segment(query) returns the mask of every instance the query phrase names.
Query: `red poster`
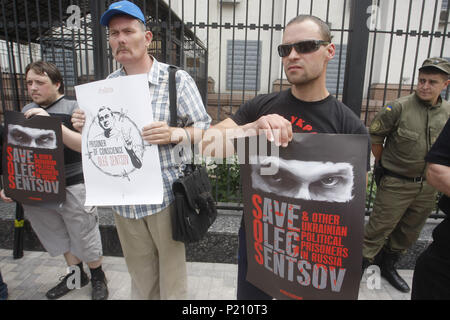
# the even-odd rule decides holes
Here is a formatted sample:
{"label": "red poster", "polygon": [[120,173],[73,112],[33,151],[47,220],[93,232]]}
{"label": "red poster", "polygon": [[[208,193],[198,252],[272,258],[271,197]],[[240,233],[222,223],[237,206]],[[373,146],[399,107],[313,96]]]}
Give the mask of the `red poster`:
{"label": "red poster", "polygon": [[63,145],[60,119],[52,117],[40,116],[35,116],[29,120],[24,117],[22,113],[7,111],[5,115],[5,127],[3,141],[3,178],[6,196],[25,204],[50,203],[59,203],[65,201],[65,185],[64,162]]}
{"label": "red poster", "polygon": [[[268,294],[278,299],[357,299],[361,272],[362,250],[366,180],[367,150],[367,137],[358,135],[306,134],[295,133],[293,140],[288,147],[279,149],[279,155],[266,155],[261,149],[252,154],[251,147],[246,149],[248,154],[247,162],[241,166],[248,265],[247,280]],[[259,144],[250,142],[250,147]]]}

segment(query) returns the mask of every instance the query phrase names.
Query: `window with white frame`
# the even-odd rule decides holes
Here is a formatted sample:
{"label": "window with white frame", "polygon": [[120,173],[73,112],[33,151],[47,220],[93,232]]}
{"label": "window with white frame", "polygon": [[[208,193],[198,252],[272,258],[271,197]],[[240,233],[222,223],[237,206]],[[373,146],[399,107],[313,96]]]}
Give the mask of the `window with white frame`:
{"label": "window with white frame", "polygon": [[226,82],[226,90],[249,91],[260,91],[261,67],[261,56],[262,42],[255,40],[233,40],[227,40],[227,59]]}

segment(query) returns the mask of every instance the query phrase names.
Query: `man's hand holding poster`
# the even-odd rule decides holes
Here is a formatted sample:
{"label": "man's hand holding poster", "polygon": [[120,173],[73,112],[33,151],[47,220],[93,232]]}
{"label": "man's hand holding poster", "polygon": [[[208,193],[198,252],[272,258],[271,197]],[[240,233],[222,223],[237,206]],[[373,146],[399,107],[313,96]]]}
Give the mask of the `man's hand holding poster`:
{"label": "man's hand holding poster", "polygon": [[[279,149],[279,155],[272,155],[262,152],[252,152],[247,148],[247,163],[241,166],[241,172],[244,200],[244,219],[246,234],[248,267],[247,280],[270,295],[278,299],[357,299],[361,272],[363,229],[365,202],[367,156],[367,137],[358,135],[296,134],[288,147]],[[247,145],[258,145],[250,141]]]}
{"label": "man's hand holding poster", "polygon": [[23,114],[18,112],[5,111],[5,128],[3,150],[3,172],[5,195],[19,202],[26,204],[51,203],[60,203],[65,201],[65,182],[63,145],[61,127],[61,119],[43,116],[35,116],[30,119],[26,119]]}
{"label": "man's hand holding poster", "polygon": [[163,185],[157,145],[150,145],[145,142],[141,135],[142,128],[153,121],[153,112],[150,105],[150,97],[147,74],[142,74],[99,81],[75,87],[79,106],[85,112],[86,120],[82,135],[82,148],[83,166],[86,188],[86,205],[122,205],[145,204],[161,204],[163,199]]}

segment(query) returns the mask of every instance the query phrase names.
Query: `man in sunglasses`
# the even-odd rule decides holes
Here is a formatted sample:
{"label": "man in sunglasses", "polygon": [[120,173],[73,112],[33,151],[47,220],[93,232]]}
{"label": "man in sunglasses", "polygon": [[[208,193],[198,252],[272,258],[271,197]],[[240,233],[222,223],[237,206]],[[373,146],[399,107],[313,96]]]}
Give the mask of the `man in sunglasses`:
{"label": "man in sunglasses", "polygon": [[[328,62],[335,56],[335,46],[331,42],[331,35],[328,25],[316,16],[301,15],[288,22],[283,35],[282,43],[278,48],[278,52],[282,59],[284,70],[291,87],[285,91],[261,95],[243,104],[235,114],[207,130],[204,135],[204,145],[214,156],[218,157],[220,152],[225,156],[228,151],[233,149],[231,139],[242,135],[248,135],[252,132],[265,132],[269,140],[274,141],[276,145],[286,146],[292,140],[293,132],[308,133],[359,134],[368,135],[367,129],[357,116],[346,106],[329,93],[326,87],[326,73]],[[247,265],[245,230],[242,219],[241,227],[239,231],[238,277],[237,299],[273,299],[269,295],[246,281]],[[225,147],[225,150],[215,149],[210,141],[220,136],[225,139],[215,145]]]}
{"label": "man in sunglasses", "polygon": [[441,98],[441,91],[445,89],[450,82],[450,64],[447,60],[440,58],[430,58],[425,60],[419,70],[417,89],[413,94],[399,98],[393,102],[389,102],[375,117],[370,126],[370,130],[372,145],[372,151],[375,157],[375,170],[382,171],[382,176],[379,182],[371,216],[365,228],[363,251],[363,268],[373,264],[379,264],[382,276],[386,278],[392,286],[403,292],[409,292],[410,288],[397,272],[394,266],[399,257],[416,241],[427,218],[435,207],[436,189],[426,181],[426,163],[424,158],[434,143],[449,117],[450,113],[450,106],[449,102]]}

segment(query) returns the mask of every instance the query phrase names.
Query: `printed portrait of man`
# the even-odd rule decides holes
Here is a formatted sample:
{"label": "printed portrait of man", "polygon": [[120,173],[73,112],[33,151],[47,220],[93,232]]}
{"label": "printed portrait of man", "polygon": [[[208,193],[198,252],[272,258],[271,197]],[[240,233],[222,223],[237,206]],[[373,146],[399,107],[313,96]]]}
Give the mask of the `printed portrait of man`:
{"label": "printed portrait of man", "polygon": [[123,146],[129,157],[133,167],[138,169],[142,167],[142,162],[135,149],[137,148],[134,143],[131,134],[132,127],[130,126],[123,125],[123,123],[116,123],[120,121],[121,117],[119,117],[119,121],[116,121],[116,117],[119,112],[114,113],[109,107],[103,106],[98,110],[97,117],[98,123],[103,132],[94,137],[96,141],[102,139],[106,141],[109,146]]}
{"label": "printed portrait of man", "polygon": [[28,147],[48,149],[57,149],[57,144],[56,133],[52,130],[43,129],[26,127],[16,124],[8,124],[8,143],[14,145],[24,147]]}
{"label": "printed portrait of man", "polygon": [[[251,166],[251,178],[252,188],[265,192],[274,193],[281,196],[307,200],[330,202],[350,202],[353,198],[353,193],[354,180],[353,167],[350,163],[342,162],[331,162],[290,160],[269,156],[259,156],[257,159],[253,158],[251,163],[256,163]],[[261,174],[263,169],[274,165],[278,166],[278,171],[274,174]]]}
{"label": "printed portrait of man", "polygon": [[118,135],[119,131],[115,128],[115,117],[112,111],[109,107],[101,107],[98,112],[97,114],[98,122],[101,128],[104,130],[103,135],[107,138],[109,138]]}

